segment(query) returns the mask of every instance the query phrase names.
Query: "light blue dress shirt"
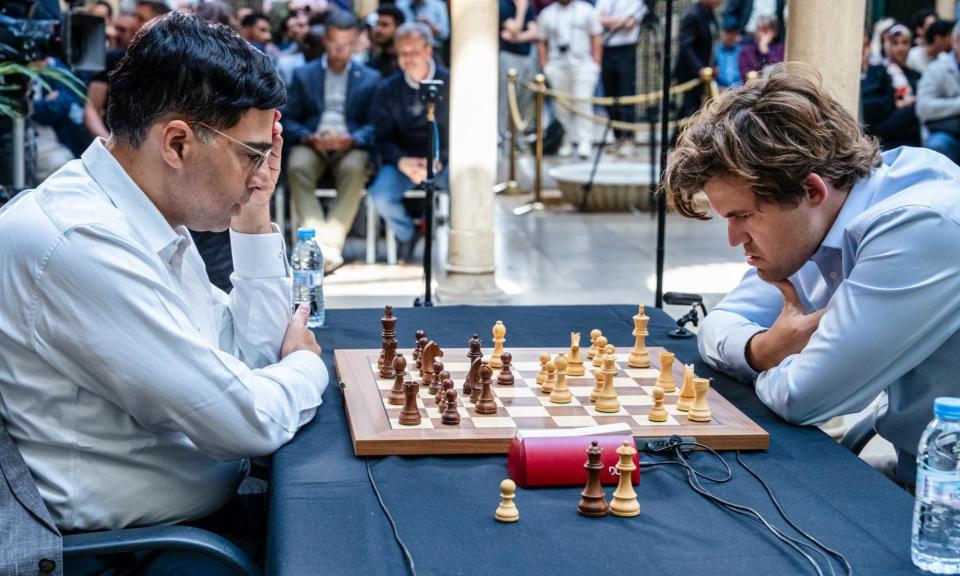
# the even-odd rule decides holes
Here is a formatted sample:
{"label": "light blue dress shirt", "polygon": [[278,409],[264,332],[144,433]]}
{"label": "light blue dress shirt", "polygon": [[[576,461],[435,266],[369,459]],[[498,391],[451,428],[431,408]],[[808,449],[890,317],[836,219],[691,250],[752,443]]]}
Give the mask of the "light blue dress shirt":
{"label": "light blue dress shirt", "polygon": [[864,409],[881,393],[885,396],[875,415],[876,430],[900,451],[915,455],[921,431],[932,418],[933,398],[960,393],[960,168],[942,155],[925,149],[902,148],[884,153],[883,164],[852,188],[837,218],[814,256],[791,279],[807,312],[827,308],[818,328],[802,352],[789,356],[778,366],[758,374],[746,363],[745,350],[750,337],[772,325],[782,309],[782,295],[775,287],[760,280],[752,268],[740,283],[705,319],[699,338],[700,354],[709,365],[755,384],[757,395],[768,407],[787,420],[799,424],[813,424]]}
{"label": "light blue dress shirt", "polygon": [[450,36],[450,22],[446,4],[440,0],[424,0],[422,5],[416,4],[415,0],[398,0],[396,4],[397,8],[403,12],[406,22],[417,22],[419,16],[423,16],[431,21],[438,31],[435,39],[437,47]]}

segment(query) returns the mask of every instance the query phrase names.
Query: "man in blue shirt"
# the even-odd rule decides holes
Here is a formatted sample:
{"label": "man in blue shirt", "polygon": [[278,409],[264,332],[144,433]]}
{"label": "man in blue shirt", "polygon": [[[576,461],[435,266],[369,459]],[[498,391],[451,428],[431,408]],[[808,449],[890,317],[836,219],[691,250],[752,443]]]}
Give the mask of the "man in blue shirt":
{"label": "man in blue shirt", "polygon": [[666,171],[665,185],[671,207],[688,217],[707,218],[706,207],[697,194],[702,189],[712,209],[727,220],[730,245],[741,245],[752,270],[706,319],[699,336],[700,352],[707,364],[747,381],[755,380],[756,395],[777,414],[797,424],[813,424],[866,408],[879,394],[882,398],[874,417],[877,432],[895,445],[899,456],[897,479],[912,483],[915,450],[936,396],[957,393],[955,374],[960,354],[960,169],[943,155],[924,149],[902,148],[880,155],[876,140],[863,135],[856,119],[826,94],[810,67],[795,64],[774,66],[769,76],[721,94],[681,136]]}
{"label": "man in blue shirt", "polygon": [[447,6],[442,0],[398,0],[396,5],[404,14],[406,22],[419,22],[428,27],[433,35],[434,47],[439,48],[450,36],[450,24]]}
{"label": "man in blue shirt", "polygon": [[728,88],[740,85],[743,80],[740,73],[739,62],[741,47],[740,36],[735,28],[728,28],[721,32],[720,39],[715,48],[715,56],[717,72],[716,80],[719,88]]}

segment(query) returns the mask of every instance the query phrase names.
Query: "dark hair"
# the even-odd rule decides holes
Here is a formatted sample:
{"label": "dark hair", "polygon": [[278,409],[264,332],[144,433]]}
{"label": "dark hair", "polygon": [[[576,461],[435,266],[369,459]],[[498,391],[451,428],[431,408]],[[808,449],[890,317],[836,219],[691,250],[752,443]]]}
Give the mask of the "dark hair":
{"label": "dark hair", "polygon": [[953,22],[951,21],[942,20],[938,19],[928,27],[924,35],[924,39],[927,44],[931,44],[937,36],[943,36],[952,34]]}
{"label": "dark hair", "polygon": [[110,100],[108,108],[108,125],[115,137],[136,149],[143,143],[151,126],[156,122],[176,118],[201,121],[219,129],[226,129],[237,124],[246,111],[252,109],[266,110],[281,107],[286,101],[284,85],[268,57],[251,46],[228,27],[207,22],[198,17],[180,12],[173,12],[144,24],[127,49],[126,54],[110,77]]}
{"label": "dark hair", "polygon": [[377,11],[378,17],[383,16],[387,16],[393,19],[397,28],[405,22],[405,17],[402,11],[393,5],[386,5],[379,7]]}
{"label": "dark hair", "polygon": [[258,21],[263,20],[270,22],[268,17],[264,13],[260,12],[254,12],[245,16],[240,23],[241,27],[247,27],[254,26]]}
{"label": "dark hair", "polygon": [[103,6],[107,9],[108,13],[108,18],[112,19],[113,15],[113,7],[110,3],[105,0],[98,0],[91,5],[94,6],[100,5]]}
{"label": "dark hair", "polygon": [[328,16],[325,22],[326,29],[349,30],[358,30],[358,21],[353,14],[342,10],[333,10]]}
{"label": "dark hair", "polygon": [[208,0],[197,7],[197,16],[207,21],[230,26],[233,24],[234,11],[232,7],[224,2],[219,0]]}
{"label": "dark hair", "polygon": [[138,6],[147,6],[153,11],[156,16],[160,16],[167,13],[171,12],[171,8],[164,2],[156,0],[140,0],[135,4]]}
{"label": "dark hair", "polygon": [[913,31],[923,27],[925,21],[931,16],[936,16],[936,13],[933,9],[926,8],[915,11],[911,19],[911,24]]}

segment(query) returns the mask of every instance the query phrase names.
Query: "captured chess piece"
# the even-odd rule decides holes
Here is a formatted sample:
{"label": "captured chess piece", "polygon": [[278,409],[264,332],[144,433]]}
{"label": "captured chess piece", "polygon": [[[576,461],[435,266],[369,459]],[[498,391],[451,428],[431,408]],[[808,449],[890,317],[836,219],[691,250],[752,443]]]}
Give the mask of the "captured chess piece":
{"label": "captured chess piece", "polygon": [[512,360],[512,354],[509,352],[504,352],[501,356],[502,364],[502,368],[497,380],[497,384],[503,386],[511,386],[515,384],[515,378],[511,370]]}
{"label": "captured chess piece", "polygon": [[603,367],[602,371],[604,380],[603,386],[598,395],[595,405],[597,412],[610,413],[615,413],[620,411],[620,403],[619,398],[614,386],[614,380],[618,371],[616,365],[616,357],[614,352],[599,356],[603,358]]}
{"label": "captured chess piece", "polygon": [[581,354],[580,343],[580,332],[573,332],[571,335],[571,341],[570,352],[568,360],[568,364],[567,375],[571,377],[581,377],[585,375],[584,361]]}
{"label": "captured chess piece", "polygon": [[540,389],[542,393],[549,394],[553,391],[556,380],[556,364],[553,360],[546,363],[546,376]]}
{"label": "captured chess piece", "polygon": [[457,400],[457,391],[452,387],[453,385],[452,381],[447,381],[451,383],[451,388],[446,389],[444,407],[441,417],[442,424],[447,425],[459,425],[461,416],[458,409]]}
{"label": "captured chess piece", "polygon": [[664,351],[660,353],[660,372],[656,381],[656,385],[662,387],[665,393],[673,393],[676,389],[676,382],[672,371],[675,356],[674,353]]}
{"label": "captured chess piece", "polygon": [[416,382],[408,381],[404,384],[405,402],[399,416],[399,424],[405,426],[415,426],[421,424],[421,415],[417,404],[417,400],[419,393],[419,386]]}
{"label": "captured chess piece", "polygon": [[587,358],[592,360],[596,356],[600,350],[597,343],[597,339],[602,335],[601,331],[598,329],[594,329],[590,332],[591,342],[591,346],[588,350],[587,354]]}
{"label": "captured chess piece", "polygon": [[707,401],[707,397],[710,381],[705,378],[694,378],[695,398],[687,416],[688,420],[696,422],[709,422],[712,416]]}
{"label": "captured chess piece", "polygon": [[488,364],[485,363],[480,366],[480,384],[481,390],[477,401],[475,404],[475,409],[478,414],[497,414],[497,408],[492,391],[492,370]]}
{"label": "captured chess piece", "polygon": [[596,355],[592,358],[592,366],[599,368],[603,368],[603,360],[602,358],[605,353],[605,349],[608,344],[607,338],[601,335],[597,339],[596,343],[597,345],[597,351]]}
{"label": "captured chess piece", "polygon": [[392,387],[388,397],[388,403],[392,405],[403,405],[405,401],[404,385],[406,381],[406,361],[403,354],[399,353],[395,355],[393,363],[393,369],[395,374],[393,387]]}
{"label": "captured chess piece", "polygon": [[514,502],[516,487],[515,481],[509,479],[505,479],[500,483],[501,501],[495,513],[496,520],[507,523],[519,521],[519,512]]}
{"label": "captured chess piece", "polygon": [[634,327],[632,334],[636,337],[635,344],[628,359],[628,366],[634,368],[648,368],[650,364],[649,356],[645,346],[645,339],[649,334],[647,327],[650,319],[645,314],[643,305],[640,305],[638,314],[633,317]]}
{"label": "captured chess piece", "polygon": [[649,410],[648,415],[648,420],[652,422],[666,422],[668,418],[668,414],[663,404],[665,394],[663,390],[660,386],[654,386],[652,389],[653,404]]}
{"label": "captured chess piece", "polygon": [[540,370],[536,378],[536,383],[538,386],[542,386],[545,380],[546,376],[546,366],[550,359],[550,355],[547,353],[541,353],[539,357],[540,366],[541,366]]}
{"label": "captured chess piece", "polygon": [[381,352],[382,361],[378,362],[379,366],[379,378],[394,378],[393,361],[397,347],[396,332],[396,325],[397,319],[393,315],[393,311],[392,306],[387,305],[384,310],[384,316],[380,320],[383,329],[381,333],[383,342]]}
{"label": "captured chess piece", "polygon": [[619,473],[619,482],[616,490],[609,505],[610,511],[614,516],[629,517],[640,515],[640,507],[635,490],[632,485],[632,473],[637,468],[633,461],[636,449],[631,446],[629,442],[624,441],[623,445],[616,450],[620,458],[616,468]]}
{"label": "captured chess piece", "polygon": [[557,373],[554,387],[550,395],[549,399],[550,403],[565,404],[571,403],[573,396],[566,383],[568,364],[566,357],[561,353],[554,361]]}
{"label": "captured chess piece", "polygon": [[695,390],[693,380],[695,376],[693,369],[693,365],[684,365],[684,377],[678,400],[675,406],[678,411],[684,412],[688,412],[693,403],[695,396]]}
{"label": "captured chess piece", "polygon": [[588,459],[584,466],[587,470],[588,478],[585,488],[581,493],[581,497],[578,504],[578,512],[582,515],[590,517],[601,517],[607,515],[608,507],[600,478],[601,472],[604,467],[601,458],[602,450],[597,441],[592,441],[591,446],[586,449]]}
{"label": "captured chess piece", "polygon": [[504,344],[505,340],[506,328],[502,321],[498,320],[492,330],[493,335],[494,347],[489,363],[490,367],[496,369],[502,368],[502,364],[501,357],[504,350]]}

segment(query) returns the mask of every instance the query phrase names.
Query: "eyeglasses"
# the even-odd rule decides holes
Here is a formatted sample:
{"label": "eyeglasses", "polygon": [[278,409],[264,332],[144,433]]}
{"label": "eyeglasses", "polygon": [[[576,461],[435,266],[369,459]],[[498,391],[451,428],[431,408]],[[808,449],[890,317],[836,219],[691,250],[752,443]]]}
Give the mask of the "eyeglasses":
{"label": "eyeglasses", "polygon": [[256,174],[268,160],[270,153],[259,150],[223,132],[216,129],[201,121],[192,121],[191,124],[197,124],[242,146],[257,156],[251,174]]}

